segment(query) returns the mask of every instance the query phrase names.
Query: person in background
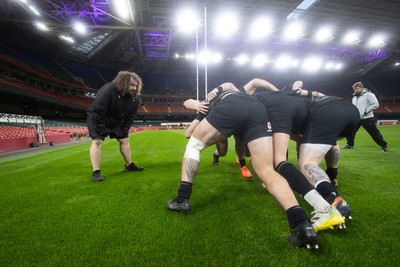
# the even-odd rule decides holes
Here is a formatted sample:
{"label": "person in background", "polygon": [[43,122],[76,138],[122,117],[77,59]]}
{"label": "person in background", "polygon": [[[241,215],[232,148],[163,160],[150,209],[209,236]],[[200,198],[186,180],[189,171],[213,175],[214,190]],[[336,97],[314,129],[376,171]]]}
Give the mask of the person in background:
{"label": "person in background", "polygon": [[137,166],[132,162],[129,139],[129,131],[138,110],[139,97],[141,93],[143,84],[141,79],[136,73],[127,71],[120,71],[112,82],[108,83],[101,87],[97,94],[95,99],[87,111],[87,119],[89,134],[92,139],[90,150],[90,158],[93,169],[92,178],[93,182],[100,182],[105,179],[101,174],[100,167],[102,152],[102,148],[104,141],[107,136],[117,139],[119,143],[120,152],[124,158],[125,164],[124,169],[127,171],[142,171],[143,168]]}
{"label": "person in background", "polygon": [[348,138],[347,139],[347,144],[343,149],[353,149],[354,145],[355,137],[356,133],[361,126],[367,131],[372,138],[381,148],[383,153],[388,151],[388,146],[382,135],[376,125],[377,120],[374,116],[373,110],[377,109],[379,107],[379,103],[375,95],[366,88],[364,88],[363,82],[356,82],[352,87],[354,92],[352,102],[357,108],[360,114],[360,122],[354,135]]}

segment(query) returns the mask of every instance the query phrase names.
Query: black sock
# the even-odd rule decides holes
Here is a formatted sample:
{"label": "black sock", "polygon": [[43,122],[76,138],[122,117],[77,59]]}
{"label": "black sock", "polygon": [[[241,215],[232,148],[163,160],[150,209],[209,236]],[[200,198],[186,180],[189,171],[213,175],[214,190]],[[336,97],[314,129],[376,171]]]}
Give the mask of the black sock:
{"label": "black sock", "polygon": [[286,213],[289,225],[291,229],[295,228],[297,224],[305,220],[308,220],[308,218],[304,210],[299,206],[297,205],[290,208],[286,211]]}
{"label": "black sock", "polygon": [[180,184],[180,189],[179,187],[177,201],[178,203],[182,203],[185,199],[189,200],[190,197],[192,192],[192,183],[183,181]]}
{"label": "black sock", "polygon": [[308,182],[307,178],[292,164],[288,162],[284,161],[281,161],[276,168],[276,171],[287,180],[289,184],[292,189],[303,197],[309,192],[314,189],[312,185]]}
{"label": "black sock", "polygon": [[336,179],[337,177],[338,172],[338,168],[332,168],[329,167],[326,169],[326,173],[331,180]]}
{"label": "black sock", "polygon": [[239,160],[239,163],[241,167],[247,166],[246,165],[246,159],[245,158],[241,160]]}
{"label": "black sock", "polygon": [[338,191],[337,193],[336,188],[329,182],[327,181],[325,182],[326,181],[319,183],[316,188],[316,189],[324,198],[328,203],[332,204],[334,200],[338,195],[339,197]]}
{"label": "black sock", "polygon": [[93,174],[99,174],[100,172],[100,170],[97,170],[93,171]]}

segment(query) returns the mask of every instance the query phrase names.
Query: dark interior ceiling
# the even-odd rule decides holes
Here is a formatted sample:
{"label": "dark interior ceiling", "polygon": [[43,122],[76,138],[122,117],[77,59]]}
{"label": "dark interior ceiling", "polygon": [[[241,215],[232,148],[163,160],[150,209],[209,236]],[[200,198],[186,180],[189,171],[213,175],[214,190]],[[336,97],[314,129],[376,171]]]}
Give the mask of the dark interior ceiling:
{"label": "dark interior ceiling", "polygon": [[[41,32],[32,25],[36,17],[27,6],[19,0],[1,0],[0,4],[1,40],[8,43],[18,44],[54,56],[64,56],[83,61],[94,66],[121,69],[131,68],[140,73],[181,74],[193,73],[194,67],[188,68],[189,63],[183,60],[178,60],[174,57],[175,53],[187,53],[196,51],[196,35],[188,37],[179,33],[175,24],[176,12],[183,7],[189,6],[198,11],[204,22],[205,12],[207,23],[207,36],[203,27],[199,29],[199,46],[203,48],[206,35],[208,48],[222,50],[227,60],[239,52],[261,50],[266,51],[273,56],[283,51],[299,56],[315,53],[323,54],[326,59],[339,59],[345,62],[346,68],[342,75],[348,77],[361,77],[367,75],[382,75],[399,71],[392,66],[399,59],[400,33],[400,1],[396,0],[387,1],[373,0],[318,0],[307,10],[298,14],[297,19],[306,25],[306,35],[299,41],[292,43],[284,43],[278,35],[281,26],[287,23],[287,17],[303,1],[285,0],[272,0],[268,1],[250,0],[245,1],[215,0],[194,1],[190,0],[129,0],[133,10],[134,22],[125,22],[117,18],[112,8],[112,0],[78,0],[72,1],[50,0],[25,0],[35,6],[41,14],[40,19],[49,26],[50,31]],[[220,11],[231,9],[237,10],[242,26],[239,33],[233,39],[223,40],[212,34],[212,21]],[[274,19],[275,30],[272,36],[254,45],[249,41],[245,32],[246,24],[259,14],[270,15]],[[333,24],[335,28],[334,34],[336,38],[324,45],[315,45],[311,40],[311,30],[323,24]],[[378,50],[365,48],[365,39],[376,32],[383,32],[389,34],[389,38],[385,46]],[[340,36],[350,29],[360,29],[362,42],[356,45],[345,47],[339,43]],[[72,34],[71,23],[75,17],[91,26],[89,34],[83,37]],[[218,72],[239,72],[248,68],[236,69],[228,60],[225,66],[219,68]],[[59,34],[68,34],[78,41],[72,46],[57,38]]]}

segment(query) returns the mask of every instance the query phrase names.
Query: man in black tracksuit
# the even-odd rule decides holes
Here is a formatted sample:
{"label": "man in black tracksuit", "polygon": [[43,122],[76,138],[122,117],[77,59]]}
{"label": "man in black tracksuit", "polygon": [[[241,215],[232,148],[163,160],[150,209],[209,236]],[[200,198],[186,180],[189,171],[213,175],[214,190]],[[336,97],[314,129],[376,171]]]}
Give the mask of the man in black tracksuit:
{"label": "man in black tracksuit", "polygon": [[93,169],[92,180],[96,182],[104,181],[104,177],[100,174],[100,164],[102,151],[102,147],[105,137],[116,138],[120,144],[120,151],[124,159],[126,171],[142,171],[144,168],[136,166],[132,161],[129,140],[129,131],[138,110],[138,98],[142,89],[142,80],[136,73],[125,71],[120,71],[112,82],[106,84],[100,88],[94,101],[87,111],[87,119],[89,134],[92,139],[90,151],[90,156]]}

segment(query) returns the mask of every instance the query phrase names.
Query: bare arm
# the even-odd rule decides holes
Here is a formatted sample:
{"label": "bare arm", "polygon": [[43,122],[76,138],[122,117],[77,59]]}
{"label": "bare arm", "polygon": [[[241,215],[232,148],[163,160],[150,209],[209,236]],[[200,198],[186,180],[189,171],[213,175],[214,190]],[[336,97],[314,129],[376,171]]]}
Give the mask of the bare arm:
{"label": "bare arm", "polygon": [[228,91],[239,92],[239,89],[236,88],[234,84],[230,83],[224,83],[215,88],[208,93],[207,97],[208,101],[210,101],[212,100],[217,96],[220,91]]}
{"label": "bare arm", "polygon": [[254,94],[256,89],[259,88],[259,89],[263,89],[271,91],[279,91],[279,89],[275,86],[269,82],[265,80],[257,78],[255,78],[245,85],[244,88],[247,94],[252,95]]}
{"label": "bare arm", "polygon": [[192,99],[187,99],[183,104],[183,106],[187,109],[195,110],[196,111],[205,114],[208,112],[209,106],[208,108],[209,102],[202,102]]}

